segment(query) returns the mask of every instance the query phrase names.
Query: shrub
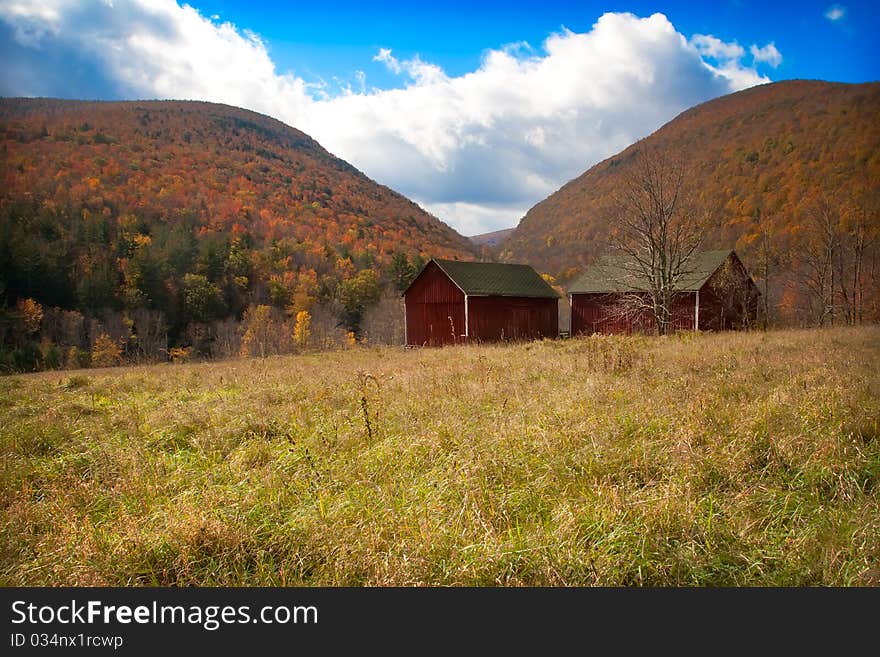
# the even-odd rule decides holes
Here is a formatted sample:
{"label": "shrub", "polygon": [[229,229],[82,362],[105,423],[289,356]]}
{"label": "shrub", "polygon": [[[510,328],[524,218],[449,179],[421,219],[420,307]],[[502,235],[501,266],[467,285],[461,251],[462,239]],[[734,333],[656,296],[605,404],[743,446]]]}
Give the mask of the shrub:
{"label": "shrub", "polygon": [[308,311],[302,310],[297,313],[296,316],[294,330],[294,341],[298,347],[305,347],[308,343],[311,333],[310,327],[311,323],[311,316]]}
{"label": "shrub", "polygon": [[182,363],[189,360],[193,351],[192,347],[174,347],[168,351],[169,356],[174,363]]}
{"label": "shrub", "polygon": [[107,367],[121,364],[122,360],[122,353],[120,345],[109,337],[106,333],[102,333],[97,338],[92,348],[91,356],[92,364],[98,367]]}

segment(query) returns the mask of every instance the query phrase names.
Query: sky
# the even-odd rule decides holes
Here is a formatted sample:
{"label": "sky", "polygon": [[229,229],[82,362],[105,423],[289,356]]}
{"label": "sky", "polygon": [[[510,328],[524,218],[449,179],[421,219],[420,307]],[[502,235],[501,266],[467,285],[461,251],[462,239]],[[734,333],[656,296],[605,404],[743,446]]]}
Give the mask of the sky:
{"label": "sky", "polygon": [[880,2],[759,2],[751,0],[718,0],[714,2],[568,2],[553,0],[421,3],[381,1],[286,2],[191,0],[0,0],[0,96],[42,96],[91,99],[192,99],[226,103],[270,115],[305,132],[375,180],[407,196],[463,234],[471,235],[514,226],[529,208],[590,167],[651,133],[692,105],[755,85],[788,79],[819,79],[854,83],[880,80]]}

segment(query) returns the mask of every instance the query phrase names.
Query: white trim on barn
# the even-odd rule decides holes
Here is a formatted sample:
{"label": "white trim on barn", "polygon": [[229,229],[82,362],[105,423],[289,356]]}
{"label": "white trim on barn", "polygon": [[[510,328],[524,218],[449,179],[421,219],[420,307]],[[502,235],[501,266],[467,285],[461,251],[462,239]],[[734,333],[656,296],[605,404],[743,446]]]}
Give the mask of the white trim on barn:
{"label": "white trim on barn", "polygon": [[694,330],[697,331],[699,330],[699,288],[695,295],[695,311]]}

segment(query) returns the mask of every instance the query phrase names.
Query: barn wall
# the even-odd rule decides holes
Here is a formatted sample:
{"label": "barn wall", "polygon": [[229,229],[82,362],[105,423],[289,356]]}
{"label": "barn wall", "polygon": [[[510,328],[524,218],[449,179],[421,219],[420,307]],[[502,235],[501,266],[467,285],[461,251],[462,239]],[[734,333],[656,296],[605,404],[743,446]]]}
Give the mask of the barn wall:
{"label": "barn wall", "polygon": [[727,264],[728,268],[719,268],[706,282],[700,292],[700,330],[723,330],[744,328],[754,324],[757,317],[759,292],[738,257],[732,254]]}
{"label": "barn wall", "polygon": [[707,288],[703,288],[700,294],[700,317],[699,319],[700,329],[704,331],[713,330],[722,330],[729,327],[728,322],[723,309],[723,303],[720,297]]}
{"label": "barn wall", "polygon": [[[590,335],[595,333],[614,334],[651,333],[656,332],[656,325],[652,312],[645,310],[626,317],[615,309],[621,296],[613,294],[572,294],[571,327],[571,335],[583,334]],[[695,297],[694,293],[682,293],[673,301],[672,316],[673,330],[694,330],[694,311]],[[702,324],[702,307],[701,309],[701,326]]]}
{"label": "barn wall", "polygon": [[683,330],[688,331],[694,330],[696,294],[695,292],[678,293],[673,301],[672,318],[673,329],[677,331]]}
{"label": "barn wall", "polygon": [[616,295],[606,294],[576,294],[571,297],[571,335],[583,334],[590,335],[596,333],[630,333],[632,329],[632,323],[621,317],[616,317],[611,308],[618,298]]}
{"label": "barn wall", "polygon": [[465,330],[464,294],[435,263],[430,262],[408,290],[405,297],[407,338],[407,345],[433,345],[452,344],[462,340]]}
{"label": "barn wall", "polygon": [[[736,253],[731,253],[726,262],[708,279],[699,292],[699,330],[724,330],[742,328],[753,325],[757,316],[759,292]],[[572,296],[571,334],[655,332],[656,328],[652,315],[648,310],[633,317],[623,317],[614,309],[621,296],[614,294],[576,294]],[[696,292],[678,293],[673,303],[672,322],[674,330],[694,330]]]}
{"label": "barn wall", "polygon": [[506,339],[516,340],[558,336],[558,298],[479,297],[470,296],[468,300],[469,339],[491,341]]}

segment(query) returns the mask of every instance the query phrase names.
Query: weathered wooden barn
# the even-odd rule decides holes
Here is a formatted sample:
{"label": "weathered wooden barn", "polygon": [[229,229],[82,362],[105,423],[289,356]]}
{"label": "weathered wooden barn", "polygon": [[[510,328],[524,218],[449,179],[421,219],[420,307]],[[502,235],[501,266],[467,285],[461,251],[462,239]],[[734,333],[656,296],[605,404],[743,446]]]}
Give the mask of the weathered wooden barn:
{"label": "weathered wooden barn", "polygon": [[522,340],[558,336],[558,293],[529,265],[458,261],[431,259],[404,292],[405,308],[406,343],[411,346],[452,344],[470,341]]}
{"label": "weathered wooden barn", "polygon": [[[757,313],[759,291],[736,253],[732,250],[697,252],[688,263],[687,270],[680,278],[672,304],[671,321],[674,330],[718,330],[742,328],[754,323]],[[626,257],[607,256],[589,268],[574,282],[569,290],[571,309],[571,334],[654,332],[656,324],[650,309],[639,308],[638,297],[647,300],[648,283]]]}

